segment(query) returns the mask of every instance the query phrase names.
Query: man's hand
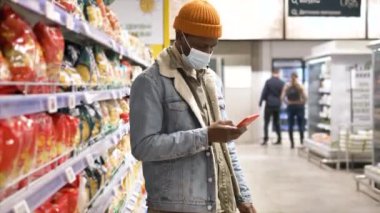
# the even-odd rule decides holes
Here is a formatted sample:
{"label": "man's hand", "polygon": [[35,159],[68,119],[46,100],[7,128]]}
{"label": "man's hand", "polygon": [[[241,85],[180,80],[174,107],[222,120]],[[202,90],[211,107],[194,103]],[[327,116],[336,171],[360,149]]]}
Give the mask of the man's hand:
{"label": "man's hand", "polygon": [[256,211],[254,207],[251,203],[239,203],[237,206],[240,212],[241,213],[256,213]]}
{"label": "man's hand", "polygon": [[212,124],[208,127],[208,139],[210,143],[213,142],[219,142],[223,143],[228,142],[232,140],[234,140],[240,137],[247,129],[248,128],[238,128],[234,125],[232,121],[219,121]]}

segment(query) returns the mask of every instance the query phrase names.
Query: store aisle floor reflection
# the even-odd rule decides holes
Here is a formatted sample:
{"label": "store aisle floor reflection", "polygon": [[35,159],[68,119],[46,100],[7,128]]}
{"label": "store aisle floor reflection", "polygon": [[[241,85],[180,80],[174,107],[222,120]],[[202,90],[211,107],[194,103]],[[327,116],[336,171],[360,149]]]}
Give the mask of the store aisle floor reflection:
{"label": "store aisle floor reflection", "polygon": [[263,147],[259,145],[240,145],[238,148],[241,164],[245,172],[246,179],[250,186],[254,199],[255,205],[259,213],[380,213],[380,203],[373,200],[362,193],[356,192],[354,178],[354,174],[345,172],[319,168],[317,165],[307,162],[307,160],[298,156],[296,150],[290,150],[288,144],[280,146],[273,146]]}

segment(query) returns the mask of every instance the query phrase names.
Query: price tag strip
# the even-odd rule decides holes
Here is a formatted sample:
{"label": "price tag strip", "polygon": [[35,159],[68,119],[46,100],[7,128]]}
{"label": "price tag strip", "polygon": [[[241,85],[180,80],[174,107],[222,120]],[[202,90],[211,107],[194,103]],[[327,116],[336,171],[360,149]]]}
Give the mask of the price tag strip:
{"label": "price tag strip", "polygon": [[24,200],[15,205],[15,207],[13,209],[14,213],[31,213],[30,209],[26,201]]}
{"label": "price tag strip", "polygon": [[68,105],[69,109],[74,109],[76,106],[76,99],[75,95],[70,95],[68,98]]}
{"label": "price tag strip", "polygon": [[51,95],[53,96],[49,96],[48,99],[48,104],[47,102],[48,106],[47,106],[48,108],[48,112],[50,113],[54,113],[58,111],[57,98],[58,97]]}
{"label": "price tag strip", "polygon": [[72,167],[68,167],[65,171],[67,181],[69,182],[67,183],[72,183],[76,180],[76,176]]}

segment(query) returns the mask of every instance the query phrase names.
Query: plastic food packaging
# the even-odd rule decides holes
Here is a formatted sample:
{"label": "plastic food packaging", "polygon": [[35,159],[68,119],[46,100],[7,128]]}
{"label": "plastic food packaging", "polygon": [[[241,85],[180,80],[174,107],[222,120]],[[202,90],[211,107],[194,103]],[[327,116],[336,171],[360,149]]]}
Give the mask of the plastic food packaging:
{"label": "plastic food packaging", "polygon": [[[46,69],[46,65],[44,60],[42,51],[30,26],[24,21],[8,6],[4,5],[1,12],[2,19],[0,25],[0,45],[5,57],[9,63],[9,68],[12,75],[12,80],[22,82],[44,82],[47,80]],[[37,93],[46,92],[47,88],[42,86],[31,86],[27,88],[23,86],[17,86],[18,90],[25,93]]]}
{"label": "plastic food packaging", "polygon": [[[9,65],[7,61],[4,57],[1,51],[0,52],[0,83],[6,81],[11,81],[12,77],[9,69]],[[0,94],[10,94],[16,92],[16,88],[11,86],[0,86]]]}
{"label": "plastic food packaging", "polygon": [[29,119],[24,116],[16,117],[4,120],[0,120],[0,148],[1,152],[0,165],[0,188],[4,187],[8,182],[21,175],[28,173],[34,166],[35,159],[37,146],[36,145],[34,136],[36,132],[35,126],[33,120]]}
{"label": "plastic food packaging", "polygon": [[58,80],[59,72],[62,63],[64,52],[64,44],[65,46],[63,35],[59,27],[57,26],[48,26],[40,22],[35,25],[33,29],[35,34],[36,35],[41,46],[43,51],[45,60],[47,64],[47,75],[50,81],[55,82]]}
{"label": "plastic food packaging", "polygon": [[83,81],[86,83],[90,83],[97,84],[98,82],[99,71],[96,63],[94,54],[91,47],[84,47],[82,50],[76,66],[76,69],[81,76]]}
{"label": "plastic food packaging", "polygon": [[87,21],[93,26],[99,29],[102,29],[103,27],[103,19],[101,10],[96,3],[95,0],[87,0],[87,2],[85,5],[85,13]]}
{"label": "plastic food packaging", "polygon": [[114,77],[114,71],[113,67],[110,62],[106,56],[104,52],[104,50],[97,46],[97,47],[94,48],[95,57],[99,72],[99,83],[105,85],[110,85],[113,83]]}
{"label": "plastic food packaging", "polygon": [[107,105],[110,117],[110,121],[112,128],[117,128],[120,120],[120,114],[122,114],[122,110],[119,105],[117,101],[115,100],[109,100],[111,101],[107,101]]}

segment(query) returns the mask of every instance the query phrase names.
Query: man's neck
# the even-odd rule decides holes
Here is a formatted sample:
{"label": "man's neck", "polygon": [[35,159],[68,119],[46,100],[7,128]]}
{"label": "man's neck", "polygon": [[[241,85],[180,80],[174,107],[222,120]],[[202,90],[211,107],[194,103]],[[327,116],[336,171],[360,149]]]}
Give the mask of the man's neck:
{"label": "man's neck", "polygon": [[272,74],[272,77],[277,78],[279,78],[279,75],[277,74]]}

